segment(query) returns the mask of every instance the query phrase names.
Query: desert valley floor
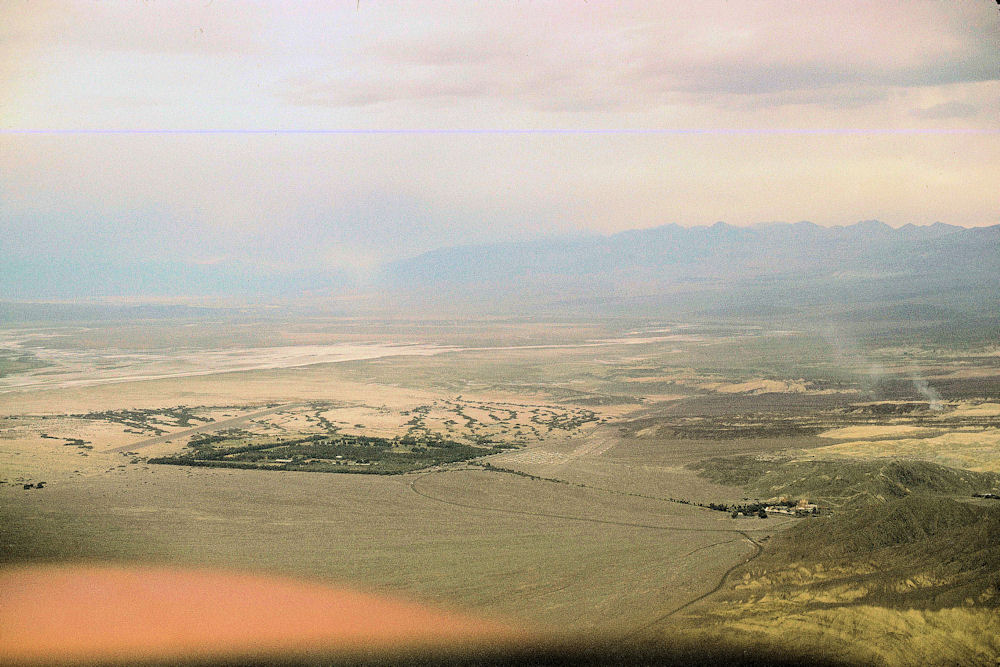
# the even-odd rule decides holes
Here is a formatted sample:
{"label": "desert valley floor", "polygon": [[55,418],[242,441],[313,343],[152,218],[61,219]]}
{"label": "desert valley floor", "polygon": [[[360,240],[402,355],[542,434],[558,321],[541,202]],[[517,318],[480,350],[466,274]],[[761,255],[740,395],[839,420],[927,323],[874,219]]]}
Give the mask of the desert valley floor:
{"label": "desert valley floor", "polygon": [[[145,330],[121,325],[6,329],[0,389],[0,554],[7,565],[66,561],[151,563],[287,574],[392,595],[559,633],[645,638],[716,631],[766,644],[793,630],[796,648],[840,659],[907,660],[933,635],[938,654],[961,660],[989,660],[998,653],[994,549],[976,552],[987,560],[980,570],[945,571],[923,560],[910,572],[887,571],[876,583],[877,558],[903,558],[899,550],[936,536],[932,529],[894,543],[868,545],[864,556],[817,547],[815,559],[794,550],[878,503],[912,503],[934,492],[934,508],[956,505],[953,531],[995,520],[994,500],[972,497],[996,490],[1000,459],[1000,353],[993,345],[954,347],[842,346],[802,331],[657,323],[623,329],[597,324],[491,323],[484,325],[398,323],[367,328],[353,321],[219,326],[195,323],[160,323]],[[870,618],[896,628],[878,641]],[[815,508],[797,517],[794,506]]]}

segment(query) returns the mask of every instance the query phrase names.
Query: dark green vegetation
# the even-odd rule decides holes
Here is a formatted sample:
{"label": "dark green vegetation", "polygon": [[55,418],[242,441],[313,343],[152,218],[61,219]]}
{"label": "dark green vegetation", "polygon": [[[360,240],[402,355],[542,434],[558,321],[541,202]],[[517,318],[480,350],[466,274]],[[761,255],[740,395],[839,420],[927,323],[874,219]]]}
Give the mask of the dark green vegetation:
{"label": "dark green vegetation", "polygon": [[64,446],[73,446],[81,449],[85,449],[89,450],[93,449],[92,443],[79,438],[61,438],[49,435],[47,433],[43,433],[39,436],[44,439],[64,440]]}
{"label": "dark green vegetation", "polygon": [[921,461],[797,461],[786,458],[761,458],[752,456],[714,458],[689,466],[716,483],[741,486],[758,498],[804,498],[834,506],[863,506],[888,499],[899,498],[915,493],[928,493],[969,497],[974,493],[988,492],[1000,488],[1000,475],[993,473],[965,471]]}
{"label": "dark green vegetation", "polygon": [[[977,621],[996,613],[997,501],[971,496],[1000,491],[996,470],[1000,355],[994,341],[979,347],[943,344],[944,337],[912,337],[872,320],[870,335],[719,323],[617,322],[612,326],[552,325],[552,345],[531,326],[508,321],[487,331],[505,346],[484,349],[469,330],[405,324],[418,341],[425,326],[438,344],[468,343],[469,350],[170,380],[145,386],[171,392],[156,402],[127,386],[118,397],[101,387],[39,393],[29,415],[7,418],[23,444],[11,461],[24,467],[1,491],[11,494],[6,542],[14,555],[107,553],[184,559],[321,575],[563,627],[629,632],[657,618],[654,630],[675,641],[688,614],[703,613],[696,626],[742,645],[764,635],[813,657],[832,647],[871,647],[871,635],[886,636],[893,649],[934,641],[923,653],[965,664],[955,633],[964,628],[988,637]],[[101,441],[110,422],[141,433],[158,447],[201,431],[186,448],[150,467]],[[287,343],[369,339],[377,325],[321,322],[297,325]],[[801,498],[820,505],[819,516],[755,518],[768,505],[794,506]],[[265,470],[358,473],[345,475],[268,475]],[[252,419],[225,413],[258,411],[266,404],[278,408]],[[94,452],[77,451],[70,436],[94,442]],[[255,323],[239,335],[265,336],[267,328]],[[87,412],[76,424],[62,419],[64,411]],[[894,662],[886,652],[877,656],[848,662]],[[48,458],[19,458],[40,445]],[[41,492],[20,490],[40,479],[48,481]],[[209,407],[144,409],[194,402]],[[925,626],[906,626],[918,611]],[[38,432],[63,436],[39,442]],[[427,474],[391,476],[422,468]]]}
{"label": "dark green vegetation", "polygon": [[121,424],[127,427],[125,432],[161,435],[167,432],[164,427],[180,427],[187,428],[197,425],[196,422],[207,423],[214,421],[211,417],[199,416],[194,413],[195,408],[184,406],[171,407],[173,408],[113,410],[70,415],[72,417],[80,419],[97,420]]}
{"label": "dark green vegetation", "polygon": [[375,474],[398,474],[441,464],[462,461],[502,452],[504,448],[471,446],[432,436],[417,438],[408,435],[400,438],[385,438],[354,435],[337,435],[319,434],[291,440],[259,439],[244,440],[238,444],[226,436],[210,436],[193,440],[189,445],[194,451],[184,455],[149,459],[149,463],[194,466],[270,470]]}
{"label": "dark green vegetation", "polygon": [[466,438],[477,444],[494,444],[499,447],[513,448],[524,444],[527,438],[538,439],[559,431],[570,433],[600,419],[593,410],[576,406],[533,405],[520,403],[468,400],[459,395],[454,399],[444,399],[423,405],[418,405],[400,414],[410,418],[404,424],[407,434],[417,438],[438,436],[442,427],[451,438],[461,431]]}

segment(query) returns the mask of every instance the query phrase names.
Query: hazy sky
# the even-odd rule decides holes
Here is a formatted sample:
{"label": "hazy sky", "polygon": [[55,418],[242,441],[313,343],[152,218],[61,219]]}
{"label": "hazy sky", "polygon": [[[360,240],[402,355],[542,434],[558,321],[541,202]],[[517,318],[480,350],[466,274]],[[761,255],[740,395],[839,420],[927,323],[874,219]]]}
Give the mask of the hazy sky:
{"label": "hazy sky", "polygon": [[[200,263],[251,261],[270,266],[363,266],[440,245],[565,233],[605,232],[677,222],[684,225],[809,220],[822,224],[845,224],[874,217],[891,224],[943,222],[968,226],[1000,223],[1000,10],[993,0],[935,2],[797,2],[740,0],[696,3],[575,1],[261,2],[133,0],[71,1],[5,0],[0,8],[0,239],[4,255],[113,259],[148,258]],[[226,130],[222,133],[109,134],[76,132],[23,134],[24,130]],[[333,134],[228,132],[230,130],[374,130],[378,133]]]}

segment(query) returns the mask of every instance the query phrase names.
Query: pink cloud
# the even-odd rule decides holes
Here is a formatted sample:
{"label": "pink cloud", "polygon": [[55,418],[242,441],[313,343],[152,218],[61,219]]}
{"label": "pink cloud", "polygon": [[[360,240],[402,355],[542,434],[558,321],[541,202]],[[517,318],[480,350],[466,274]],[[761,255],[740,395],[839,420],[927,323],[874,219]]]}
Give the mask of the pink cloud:
{"label": "pink cloud", "polygon": [[[336,64],[287,79],[278,93],[288,103],[334,107],[417,102],[443,97],[493,100],[499,103],[543,110],[636,110],[658,105],[686,94],[760,96],[759,104],[788,104],[805,98],[832,106],[851,106],[884,98],[886,89],[946,85],[961,82],[995,80],[1000,76],[1000,56],[983,9],[931,3],[747,3],[700,3],[696,8],[623,4],[537,3],[452,13],[453,5],[420,6],[427,14],[415,29],[401,29],[412,13],[363,25],[357,43],[340,51]],[[844,92],[853,86],[865,90],[860,95]]]}

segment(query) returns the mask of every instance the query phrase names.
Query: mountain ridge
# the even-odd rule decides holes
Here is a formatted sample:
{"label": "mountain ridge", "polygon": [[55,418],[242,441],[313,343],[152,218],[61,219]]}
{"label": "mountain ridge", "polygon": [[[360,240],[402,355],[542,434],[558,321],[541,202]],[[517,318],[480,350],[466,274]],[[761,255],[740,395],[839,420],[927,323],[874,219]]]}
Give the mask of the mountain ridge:
{"label": "mountain ridge", "polygon": [[[452,246],[435,249],[386,264],[382,278],[392,280],[394,273],[405,274],[410,267],[431,264],[444,265],[445,257],[452,262],[468,257],[484,260],[499,254],[509,261],[515,258],[510,251],[520,253],[514,266],[529,264],[545,253],[566,253],[572,251],[628,252],[627,259],[645,259],[655,250],[659,259],[689,261],[711,254],[722,255],[736,251],[748,252],[751,242],[772,254],[788,242],[805,240],[833,244],[822,249],[825,254],[845,249],[861,254],[864,244],[879,240],[901,243],[930,240],[957,234],[971,237],[977,233],[1000,238],[1000,226],[965,228],[938,222],[923,226],[908,224],[895,229],[877,220],[865,220],[852,225],[824,227],[805,221],[794,223],[765,223],[742,227],[719,222],[712,225],[685,227],[672,223],[649,228],[620,231],[612,234],[566,239],[554,238]],[[666,247],[663,242],[673,242],[675,247]],[[459,267],[449,264],[448,268],[453,271]]]}
{"label": "mountain ridge", "polygon": [[824,227],[809,222],[775,223],[742,227],[721,223],[686,228],[675,223],[599,236],[456,246],[438,249],[386,264],[377,284],[382,290],[419,297],[440,294],[474,307],[478,299],[496,305],[498,299],[528,310],[554,306],[616,312],[639,299],[656,303],[652,310],[694,312],[777,305],[791,312],[828,307],[833,313],[860,307],[870,311],[880,301],[896,305],[906,302],[921,310],[947,307],[937,312],[996,314],[1000,276],[1000,226],[965,228],[939,223],[894,228],[875,219],[851,225]]}

